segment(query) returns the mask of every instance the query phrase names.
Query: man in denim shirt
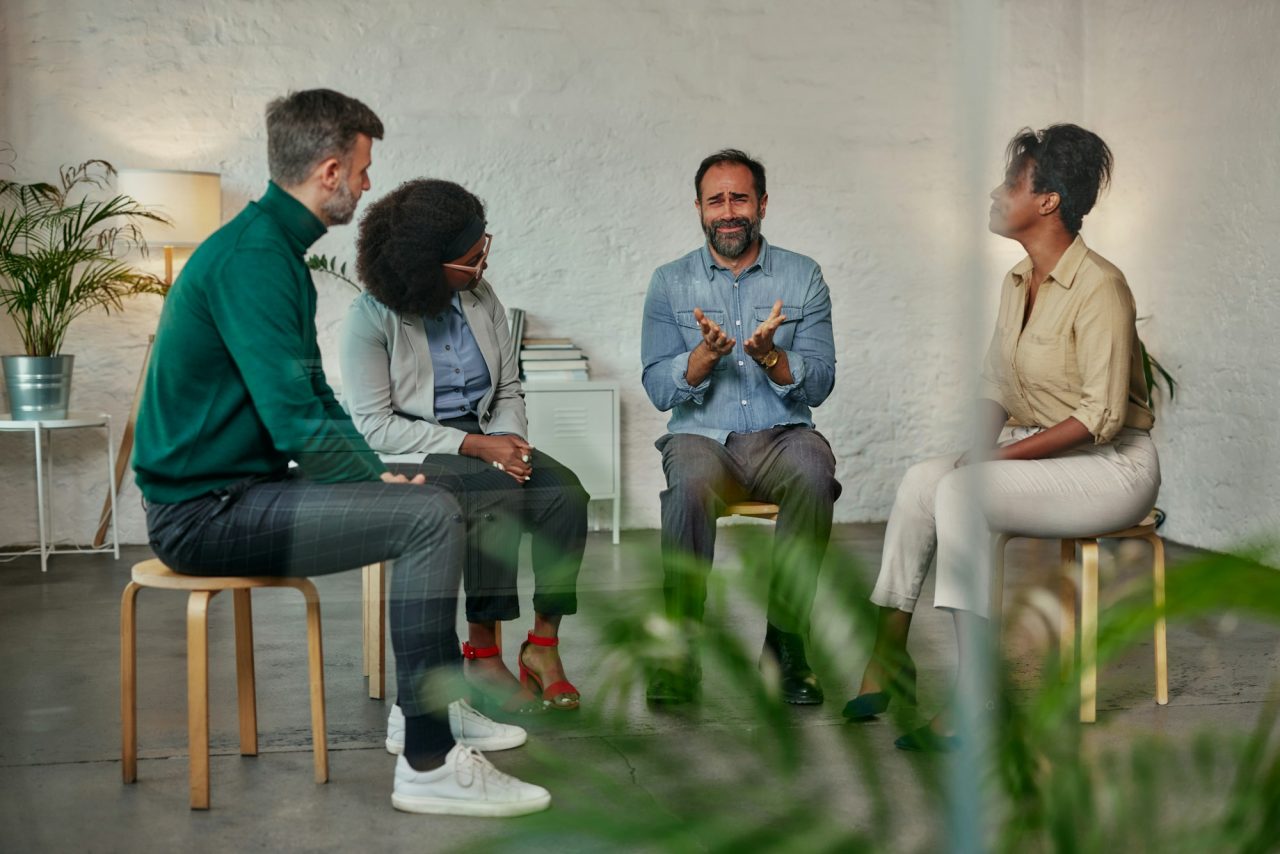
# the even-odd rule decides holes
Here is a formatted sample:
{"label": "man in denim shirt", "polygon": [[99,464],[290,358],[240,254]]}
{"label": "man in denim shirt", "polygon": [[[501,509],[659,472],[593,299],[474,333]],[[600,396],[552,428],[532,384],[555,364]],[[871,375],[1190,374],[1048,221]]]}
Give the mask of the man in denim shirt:
{"label": "man in denim shirt", "polygon": [[[768,244],[759,233],[768,200],[763,166],[739,150],[727,149],[705,158],[695,175],[696,202],[707,244],[655,271],[646,297],[642,338],[643,384],[654,406],[672,413],[667,432],[657,443],[668,485],[661,495],[664,590],[668,615],[676,620],[701,621],[714,548],[717,518],[731,502],[758,500],[779,504],[764,654],[777,658],[785,702],[816,705],[824,700],[820,684],[806,662],[804,642],[820,564],[829,538],[833,504],[841,492],[829,443],[813,427],[810,408],[821,404],[833,389],[835,366],[829,290],[814,260]],[[651,673],[646,697],[653,703],[683,703],[697,698],[701,670],[693,653],[679,666]]]}

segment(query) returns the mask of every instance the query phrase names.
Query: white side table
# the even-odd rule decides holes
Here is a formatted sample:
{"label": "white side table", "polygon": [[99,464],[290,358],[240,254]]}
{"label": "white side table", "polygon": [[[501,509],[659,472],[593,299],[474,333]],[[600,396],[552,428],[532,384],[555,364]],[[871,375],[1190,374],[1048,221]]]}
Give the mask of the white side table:
{"label": "white side table", "polygon": [[[119,548],[115,501],[116,489],[114,449],[111,442],[110,415],[103,413],[70,412],[67,418],[58,420],[12,420],[9,413],[0,414],[0,432],[29,432],[33,438],[35,449],[35,476],[41,564],[42,572],[47,571],[47,561],[50,554],[94,554],[111,552],[118,560]],[[56,549],[52,529],[51,497],[52,479],[52,450],[51,435],[52,431],[97,427],[104,428],[107,456],[107,473],[109,489],[112,542],[110,546],[93,549]],[[23,552],[0,553],[4,557],[31,554],[31,550]]]}
{"label": "white side table", "polygon": [[531,444],[554,457],[576,474],[591,500],[612,500],[612,543],[619,544],[621,500],[620,471],[620,390],[617,383],[605,381],[565,381],[524,384],[529,440]]}

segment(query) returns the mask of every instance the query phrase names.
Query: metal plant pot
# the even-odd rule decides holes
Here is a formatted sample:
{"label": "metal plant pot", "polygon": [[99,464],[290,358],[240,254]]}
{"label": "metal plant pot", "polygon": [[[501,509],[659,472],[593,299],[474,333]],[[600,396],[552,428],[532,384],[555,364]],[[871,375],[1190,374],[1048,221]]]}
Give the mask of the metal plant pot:
{"label": "metal plant pot", "polygon": [[14,356],[1,356],[12,420],[57,420],[67,418],[74,355],[58,355],[48,357]]}

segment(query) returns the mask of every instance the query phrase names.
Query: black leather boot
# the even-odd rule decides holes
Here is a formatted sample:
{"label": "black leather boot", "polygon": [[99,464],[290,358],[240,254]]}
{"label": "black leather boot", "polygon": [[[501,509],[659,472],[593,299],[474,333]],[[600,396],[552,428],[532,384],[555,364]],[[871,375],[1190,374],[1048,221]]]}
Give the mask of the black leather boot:
{"label": "black leather boot", "polygon": [[698,639],[699,627],[686,624],[683,631],[683,649],[681,653],[665,661],[653,663],[647,675],[646,698],[647,702],[654,705],[673,706],[699,702],[701,695],[702,672]]}
{"label": "black leather boot", "polygon": [[772,656],[778,661],[781,683],[781,694],[783,701],[790,704],[805,705],[821,704],[824,700],[824,694],[818,679],[807,663],[802,635],[794,633],[783,632],[768,624],[762,656]]}
{"label": "black leather boot", "polygon": [[692,656],[675,665],[655,668],[649,673],[646,690],[646,699],[648,703],[656,705],[679,705],[697,702],[701,695],[701,667],[696,657]]}

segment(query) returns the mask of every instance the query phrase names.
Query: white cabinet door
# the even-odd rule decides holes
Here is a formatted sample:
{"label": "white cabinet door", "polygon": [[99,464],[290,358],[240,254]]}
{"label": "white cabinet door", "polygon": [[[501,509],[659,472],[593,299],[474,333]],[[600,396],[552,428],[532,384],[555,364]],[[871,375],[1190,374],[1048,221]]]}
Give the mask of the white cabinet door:
{"label": "white cabinet door", "polygon": [[618,442],[615,397],[617,392],[614,386],[593,387],[583,383],[566,383],[580,388],[526,388],[529,440],[535,447],[551,455],[575,473],[592,499],[616,498],[616,474]]}

